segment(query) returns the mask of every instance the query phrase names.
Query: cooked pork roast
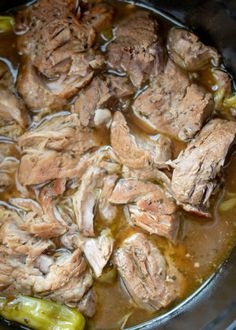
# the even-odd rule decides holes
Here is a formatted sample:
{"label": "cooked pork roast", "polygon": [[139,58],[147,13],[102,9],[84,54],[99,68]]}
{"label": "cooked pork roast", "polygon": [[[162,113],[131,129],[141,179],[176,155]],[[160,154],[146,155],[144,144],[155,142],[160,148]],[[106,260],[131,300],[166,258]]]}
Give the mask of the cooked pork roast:
{"label": "cooked pork roast", "polygon": [[[95,41],[97,32],[102,29],[107,27],[111,22],[113,11],[110,6],[99,4],[89,9],[84,9],[83,2],[69,1],[52,1],[42,0],[19,13],[17,30],[28,30],[18,38],[18,49],[25,59],[25,63],[20,72],[18,80],[18,89],[27,106],[31,109],[45,108],[55,110],[60,109],[68,99],[72,97],[84,86],[91,81],[95,70],[102,68],[103,62],[103,56],[92,47]],[[40,94],[40,98],[36,97]]]}
{"label": "cooked pork roast", "polygon": [[[235,109],[236,105],[230,76],[221,64],[220,56],[215,49],[202,43],[196,35],[183,28],[171,27],[149,11],[138,9],[134,6],[96,0],[38,0],[18,11],[14,20],[14,30],[0,33],[0,112],[0,287],[3,297],[26,295],[66,305],[70,312],[86,315],[91,329],[122,329],[160,313],[190,294],[213,271],[212,267],[223,261],[222,256],[236,234],[233,208],[236,203],[235,192],[236,186],[234,173],[235,157],[228,162],[233,151],[236,133]],[[5,39],[12,38],[12,57],[8,58],[3,51]]]}
{"label": "cooked pork roast", "polygon": [[179,221],[175,204],[171,197],[166,193],[164,191],[161,187],[150,182],[145,182],[135,179],[129,178],[131,179],[122,179],[118,181],[110,197],[110,202],[114,204],[123,204],[127,205],[128,211],[128,217],[133,224],[147,231],[151,234],[155,234],[166,237],[170,239],[175,239],[179,228]]}
{"label": "cooked pork roast", "polygon": [[153,80],[149,87],[137,97],[133,105],[133,110],[136,115],[160,132],[164,133],[184,141],[191,139],[201,128],[213,111],[214,105],[212,95],[204,90],[203,87],[191,82],[186,72],[181,69],[170,60],[169,60],[163,73]]}
{"label": "cooked pork roast", "polygon": [[140,87],[153,76],[155,76],[162,71],[164,59],[164,52],[158,26],[158,22],[148,13],[144,11],[138,11],[130,17],[121,22],[115,33],[115,39],[108,47],[108,62],[111,67],[119,71],[126,71],[135,87]]}
{"label": "cooked pork roast", "polygon": [[173,163],[174,169],[172,180],[172,187],[173,193],[178,203],[182,205],[185,209],[205,214],[209,205],[209,199],[217,185],[230,148],[235,141],[236,131],[236,123],[220,119],[214,119],[207,123],[203,128],[197,137],[190,142],[186,148]]}
{"label": "cooked pork roast", "polygon": [[149,311],[158,310],[162,307],[166,307],[180,295],[182,283],[182,277],[171,261],[166,259],[155,245],[143,234],[136,233],[124,241],[119,249],[115,253],[114,261],[118,268],[119,273],[126,289],[136,304],[142,308],[149,310]]}

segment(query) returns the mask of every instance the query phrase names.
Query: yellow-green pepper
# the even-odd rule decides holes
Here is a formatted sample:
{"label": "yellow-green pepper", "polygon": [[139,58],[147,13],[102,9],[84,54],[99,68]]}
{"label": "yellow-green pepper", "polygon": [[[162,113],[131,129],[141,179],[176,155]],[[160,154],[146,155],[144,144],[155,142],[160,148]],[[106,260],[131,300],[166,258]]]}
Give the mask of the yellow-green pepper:
{"label": "yellow-green pepper", "polygon": [[11,298],[0,297],[0,316],[1,316],[10,321],[17,322],[28,327],[32,329],[39,330],[83,330],[85,326],[85,320],[82,314],[75,309],[72,309],[54,302],[49,301],[41,299],[24,296],[19,296]]}
{"label": "yellow-green pepper", "polygon": [[236,95],[233,95],[227,98],[225,98],[223,103],[224,107],[231,107],[236,108]]}
{"label": "yellow-green pepper", "polygon": [[7,32],[12,30],[14,25],[14,18],[10,16],[0,16],[0,33],[3,32]]}

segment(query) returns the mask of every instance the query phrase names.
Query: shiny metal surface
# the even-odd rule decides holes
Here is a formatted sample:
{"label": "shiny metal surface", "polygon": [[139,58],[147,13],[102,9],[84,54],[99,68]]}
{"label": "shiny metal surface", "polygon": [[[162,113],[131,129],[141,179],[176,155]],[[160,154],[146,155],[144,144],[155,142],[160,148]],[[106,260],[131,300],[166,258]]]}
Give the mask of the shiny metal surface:
{"label": "shiny metal surface", "polygon": [[[216,274],[209,279],[201,288],[185,301],[168,313],[136,327],[129,328],[129,330],[154,330],[158,329],[173,330],[219,330],[223,329],[232,330],[236,330],[236,250],[235,248],[230,257],[219,270]],[[188,0],[184,1],[172,0],[136,0],[134,1],[127,1],[144,7],[148,7],[180,25],[185,25],[197,32],[201,39],[209,44],[215,46],[223,55],[225,67],[236,77],[236,0],[227,0]],[[0,11],[7,10],[11,7],[23,4],[25,0],[0,0]],[[0,325],[0,330],[15,329],[20,329],[12,325],[9,327],[3,321]]]}

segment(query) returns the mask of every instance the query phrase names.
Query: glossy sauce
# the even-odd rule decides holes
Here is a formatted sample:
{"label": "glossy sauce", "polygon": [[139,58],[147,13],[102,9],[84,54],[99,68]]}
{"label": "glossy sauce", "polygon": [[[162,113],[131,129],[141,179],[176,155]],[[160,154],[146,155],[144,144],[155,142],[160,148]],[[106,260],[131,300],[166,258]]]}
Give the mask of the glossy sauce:
{"label": "glossy sauce", "polygon": [[[236,241],[236,233],[235,208],[224,212],[219,212],[218,208],[221,202],[228,199],[230,194],[236,194],[236,154],[231,159],[225,170],[225,185],[211,200],[211,219],[206,219],[191,215],[179,209],[181,220],[181,228],[178,240],[175,244],[166,239],[152,235],[151,238],[161,250],[172,259],[179,270],[183,273],[186,280],[184,293],[181,299],[184,299],[200,286],[223,262],[229,255]],[[157,313],[152,313],[141,310],[134,305],[124,291],[116,275],[112,283],[97,281],[95,285],[98,301],[96,314],[88,323],[88,329],[118,329],[124,326],[131,326],[152,318],[157,315],[164,313],[167,310],[162,310]],[[15,43],[16,39],[14,34],[2,34],[0,36],[0,56],[7,63],[14,75],[20,59],[16,53]],[[127,226],[127,222],[124,215],[123,208],[120,207],[117,217],[111,228],[118,247],[124,238],[128,237],[131,233],[141,231],[141,229]],[[130,111],[126,116],[132,130],[137,134],[147,134],[154,135],[158,133],[140,125],[140,121]],[[116,4],[112,0],[112,4],[116,9],[116,17],[115,24],[123,17],[133,12],[136,8],[132,5]],[[212,91],[211,85],[215,83],[212,77],[209,68],[200,74],[197,81]],[[15,189],[11,191],[0,192],[0,201],[7,201],[11,197],[17,197],[22,196],[19,190]],[[97,130],[97,135],[103,145],[110,145],[109,134],[103,130]],[[173,140],[174,146],[174,158],[185,147],[184,143]],[[106,48],[103,44],[107,42],[105,35],[111,36],[111,31],[105,31],[99,41],[104,52]],[[165,36],[171,24],[158,17],[158,19],[162,24],[162,29]],[[96,230],[100,230],[106,226],[97,214],[96,219]],[[29,197],[35,198],[35,191],[28,191]],[[112,269],[112,261],[107,267]],[[34,121],[31,125],[38,125]]]}

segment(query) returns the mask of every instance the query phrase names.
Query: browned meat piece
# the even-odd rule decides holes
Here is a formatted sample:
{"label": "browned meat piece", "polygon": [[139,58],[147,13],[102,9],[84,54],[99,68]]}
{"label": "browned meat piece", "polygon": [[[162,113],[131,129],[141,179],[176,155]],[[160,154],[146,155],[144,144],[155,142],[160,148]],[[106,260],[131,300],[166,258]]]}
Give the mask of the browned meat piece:
{"label": "browned meat piece", "polygon": [[86,51],[93,46],[96,36],[96,32],[101,30],[110,26],[113,14],[113,9],[109,5],[102,3],[86,6],[82,1],[76,6],[76,1],[52,0],[40,0],[35,5],[18,12],[16,22],[16,29],[21,32],[18,38],[18,49],[22,54],[30,56],[33,61],[33,65],[37,67],[41,73],[48,77],[57,76],[56,74],[67,73],[68,67],[68,62],[71,61],[70,56]]}
{"label": "browned meat piece", "polygon": [[37,73],[37,71],[29,60],[27,60],[23,63],[18,76],[17,87],[20,95],[21,95],[29,109],[34,110],[41,109],[45,111],[52,110],[60,110],[65,105],[67,100],[74,96],[82,87],[89,83],[93,76],[93,70],[101,68],[103,61],[102,57],[99,55],[94,55],[89,51],[86,55],[82,53],[77,55],[76,59],[70,69],[67,75],[63,75],[56,80],[49,80]]}
{"label": "browned meat piece", "polygon": [[81,184],[78,190],[73,197],[73,201],[74,209],[76,215],[76,219],[79,229],[84,236],[94,236],[94,216],[95,216],[94,212],[98,199],[98,193],[97,189],[102,185],[102,180],[104,177],[104,171],[100,168],[94,167],[90,167],[82,178]]}
{"label": "browned meat piece", "polygon": [[73,250],[79,248],[83,251],[87,261],[91,267],[96,277],[100,277],[104,268],[108,262],[113,251],[113,243],[114,241],[110,229],[105,229],[100,233],[98,237],[94,238],[87,238],[81,235],[79,231],[77,226],[72,226],[69,231],[64,234],[61,238],[61,242],[63,246],[70,250]]}
{"label": "browned meat piece", "polygon": [[73,108],[73,112],[79,113],[80,121],[83,126],[88,126],[92,127],[96,126],[96,112],[100,110],[110,109],[111,110],[123,109],[127,101],[127,97],[133,94],[133,89],[128,85],[127,78],[121,77],[117,77],[110,75],[106,75],[100,76],[94,78],[92,82],[89,86],[82,90]]}
{"label": "browned meat piece", "polygon": [[15,145],[11,143],[0,143],[0,189],[2,189],[15,184],[15,174],[18,168],[19,164],[19,162],[15,156],[17,155],[17,151]]}
{"label": "browned meat piece", "polygon": [[216,66],[219,66],[220,56],[214,48],[204,45],[199,39],[196,35],[187,30],[173,27],[170,31],[168,35],[167,47],[168,49],[169,55],[174,62],[181,67],[189,71],[195,71],[203,69],[208,65],[212,63]]}
{"label": "browned meat piece", "polygon": [[[55,255],[52,261],[52,265],[49,268],[45,275],[45,278],[42,278],[34,284],[34,288],[36,292],[53,291],[58,289],[62,287],[67,283],[74,277],[76,277],[81,272],[85,271],[87,267],[84,259],[83,259],[81,251],[79,249],[71,253],[68,251],[58,251]],[[37,261],[40,269],[42,271],[44,270],[40,262],[40,256]]]}
{"label": "browned meat piece", "polygon": [[[4,294],[15,294],[18,292],[27,295],[35,295],[39,297],[43,297],[47,299],[51,299],[60,303],[64,303],[71,307],[76,307],[87,291],[91,288],[93,280],[81,251],[78,249],[71,253],[63,249],[57,251],[52,255],[40,255],[33,264],[26,264],[25,256],[9,255],[7,249],[1,253],[0,278],[0,287],[5,288]],[[7,274],[9,278],[5,278]]]}
{"label": "browned meat piece", "polygon": [[6,65],[0,62],[0,135],[8,137],[12,139],[16,140],[19,135],[21,135],[26,128],[28,121],[27,119],[24,105],[21,99],[17,96],[12,77]]}
{"label": "browned meat piece", "polygon": [[[76,94],[78,90],[88,83],[91,79],[95,70],[101,68],[104,59],[92,47],[96,37],[96,31],[110,24],[112,17],[112,9],[107,5],[99,4],[87,9],[82,8],[81,3],[75,8],[76,2],[54,1],[41,0],[34,5],[19,14],[17,28],[23,27],[26,32],[22,34],[18,37],[18,50],[26,57],[22,60],[26,62],[20,73],[18,81],[18,88],[27,105],[31,109],[45,108],[54,110],[60,108],[66,100]],[[23,19],[25,24],[21,24]]]}
{"label": "browned meat piece", "polygon": [[61,217],[59,212],[57,208],[55,199],[60,196],[64,193],[66,189],[65,184],[66,186],[66,179],[57,179],[52,181],[41,189],[39,196],[39,201],[43,211],[52,222],[57,221],[61,223],[62,225],[66,226],[67,221],[68,217],[65,218],[65,220]]}
{"label": "browned meat piece", "polygon": [[175,240],[179,229],[179,220],[176,207],[174,201],[164,191],[161,187],[149,182],[143,182],[137,179],[120,179],[118,182],[110,198],[110,202],[116,204],[128,204],[126,208],[128,219],[133,224],[142,228],[152,234],[160,235],[172,240]]}
{"label": "browned meat piece", "polygon": [[56,110],[62,108],[66,101],[64,98],[59,95],[51,92],[49,88],[45,84],[43,78],[38,75],[35,68],[31,64],[28,60],[20,67],[20,69],[17,81],[17,88],[20,95],[21,95],[29,109],[38,109],[42,108],[46,110],[49,108],[52,110]]}
{"label": "browned meat piece", "polygon": [[85,236],[89,237],[94,236],[94,213],[97,202],[99,204],[100,192],[103,187],[104,178],[108,175],[116,173],[119,167],[117,169],[117,164],[113,163],[105,162],[98,158],[94,165],[88,168],[88,169],[83,176],[78,191],[74,194],[73,198],[73,202],[76,219],[80,232]]}
{"label": "browned meat piece", "polygon": [[153,140],[147,136],[136,136],[131,133],[124,116],[119,112],[115,112],[111,128],[111,144],[114,150],[119,158],[121,163],[131,168],[137,169],[141,169],[149,167],[155,165],[158,167],[165,167],[165,162],[171,159],[171,140],[164,136],[160,136],[157,141]]}
{"label": "browned meat piece", "polygon": [[0,209],[1,216],[0,225],[0,251],[2,245],[7,248],[9,253],[23,254],[27,256],[27,260],[31,261],[34,260],[46,250],[56,248],[52,241],[48,240],[43,240],[40,238],[34,237],[27,232],[20,228],[23,220],[15,211],[6,209],[2,206]]}
{"label": "browned meat piece", "polygon": [[172,180],[172,186],[173,194],[178,203],[184,207],[188,211],[193,211],[204,215],[207,213],[207,209],[209,205],[209,199],[211,195],[216,187],[220,177],[222,168],[224,166],[227,155],[231,146],[235,140],[236,128],[236,123],[234,122],[218,119],[214,119],[209,122],[201,131],[197,137],[189,143],[187,147],[173,163],[174,170]]}
{"label": "browned meat piece", "polygon": [[116,204],[122,204],[131,203],[138,199],[141,196],[147,195],[148,193],[156,191],[157,187],[156,185],[150,182],[145,182],[138,179],[120,179],[117,183],[113,191],[109,200],[111,203]]}
{"label": "browned meat piece", "polygon": [[175,267],[172,262],[163,256],[159,250],[145,235],[139,233],[138,232],[125,240],[120,248],[116,251],[114,260],[126,289],[136,304],[141,308],[151,311],[155,311],[167,306],[180,297],[182,292],[183,278],[179,271]]}
{"label": "browned meat piece", "polygon": [[45,210],[46,212],[44,213],[40,205],[35,201],[31,199],[21,198],[11,198],[9,201],[21,211],[24,210],[25,212],[21,218],[18,218],[18,227],[37,237],[41,237],[46,239],[61,236],[67,229],[67,225],[58,217],[55,214],[51,215],[49,210]]}
{"label": "browned meat piece", "polygon": [[74,224],[75,225],[72,225],[68,231],[60,237],[60,242],[62,245],[64,247],[69,250],[73,250],[77,248],[81,248],[83,246],[85,239],[80,233],[78,229],[78,226]]}
{"label": "browned meat piece", "polygon": [[157,183],[161,183],[166,189],[168,191],[170,190],[171,182],[170,178],[162,171],[154,167],[150,167],[141,169],[131,169],[123,165],[122,170],[122,176],[126,179],[132,178],[144,181],[149,181]]}
{"label": "browned meat piece", "polygon": [[12,139],[16,140],[18,136],[20,136],[24,131],[26,129],[27,123],[26,117],[24,113],[25,109],[22,100],[19,99],[13,94],[9,90],[2,88],[0,82],[0,135],[6,136]]}
{"label": "browned meat piece", "polygon": [[82,248],[83,251],[87,260],[92,268],[96,276],[97,277],[101,276],[103,269],[109,260],[113,250],[113,239],[111,233],[112,232],[108,229],[102,231],[98,238],[91,238],[86,240]]}
{"label": "browned meat piece", "polygon": [[161,132],[166,133],[174,137],[184,141],[191,139],[201,128],[207,119],[211,114],[213,110],[213,99],[211,94],[206,92],[203,88],[195,84],[191,83],[186,73],[175,65],[170,59],[166,66],[163,74],[158,76],[158,79],[152,81],[151,86],[138,96],[133,105],[133,110],[138,117],[149,123],[149,125]]}
{"label": "browned meat piece", "polygon": [[177,210],[174,202],[168,197],[165,194],[162,189],[155,189],[157,190],[139,198],[134,205],[132,204],[128,206],[128,209],[130,220],[133,224],[143,229],[151,234],[154,234],[165,237],[171,240],[176,240],[179,228],[179,220],[178,215],[176,215]]}
{"label": "browned meat piece", "polygon": [[162,70],[163,64],[163,50],[158,32],[158,23],[148,12],[142,11],[138,11],[128,17],[117,27],[115,40],[108,46],[108,62],[111,67],[117,70],[127,72],[132,82],[136,87],[140,87],[144,83],[151,78],[155,76]]}
{"label": "browned meat piece", "polygon": [[30,130],[19,139],[19,143],[23,150],[23,155],[21,161],[19,172],[19,178],[21,183],[25,185],[37,184],[45,182],[52,179],[76,176],[77,171],[77,167],[81,158],[82,154],[90,149],[99,145],[99,141],[97,141],[96,137],[92,131],[86,128],[81,127],[77,114],[71,114],[73,115],[59,116],[55,117],[45,122],[38,127]]}
{"label": "browned meat piece", "polygon": [[104,178],[103,183],[103,187],[100,195],[99,202],[99,213],[102,219],[106,221],[106,223],[111,223],[115,218],[117,214],[117,207],[109,202],[109,199],[115,186],[116,182],[118,178],[118,175],[109,175]]}
{"label": "browned meat piece", "polygon": [[12,91],[14,91],[14,85],[13,81],[12,76],[7,66],[4,62],[0,61],[0,80],[1,86],[5,88],[5,89],[9,89],[8,88]]}

